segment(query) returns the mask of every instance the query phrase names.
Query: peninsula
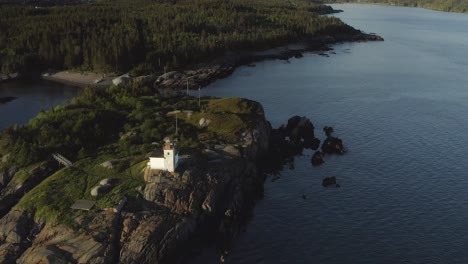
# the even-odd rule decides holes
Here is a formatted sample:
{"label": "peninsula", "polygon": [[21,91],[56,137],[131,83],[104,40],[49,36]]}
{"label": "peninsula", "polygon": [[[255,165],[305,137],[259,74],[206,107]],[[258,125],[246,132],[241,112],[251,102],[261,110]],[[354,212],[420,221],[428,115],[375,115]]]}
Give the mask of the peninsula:
{"label": "peninsula", "polygon": [[[219,231],[228,238],[236,231],[238,220],[261,192],[263,181],[255,163],[268,149],[270,128],[259,103],[239,98],[197,98],[181,95],[155,95],[154,91],[140,87],[116,86],[105,90],[86,89],[70,103],[39,114],[26,125],[6,128],[0,136],[0,245],[0,263],[59,263],[174,263],[188,256],[200,235]],[[170,167],[152,167],[150,157],[155,157],[153,152],[163,149],[164,138],[170,138],[177,149],[177,158]]]}

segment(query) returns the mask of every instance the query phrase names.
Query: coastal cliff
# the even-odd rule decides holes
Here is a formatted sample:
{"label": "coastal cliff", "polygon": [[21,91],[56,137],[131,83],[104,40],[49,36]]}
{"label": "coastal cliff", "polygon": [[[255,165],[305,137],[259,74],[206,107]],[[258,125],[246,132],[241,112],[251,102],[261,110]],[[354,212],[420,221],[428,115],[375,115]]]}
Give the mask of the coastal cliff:
{"label": "coastal cliff", "polygon": [[[255,162],[268,151],[271,127],[265,119],[262,106],[255,102],[238,98],[208,99],[202,112],[191,112],[179,117],[181,124],[198,123],[198,138],[203,138],[203,145],[185,156],[182,150],[180,162],[175,172],[153,170],[146,166],[147,159],[141,157],[137,166],[119,176],[114,169],[103,168],[99,157],[90,165],[80,161],[74,162],[73,167],[59,168],[53,162],[29,169],[32,173],[24,175],[25,168],[6,168],[0,198],[10,203],[3,209],[8,211],[0,220],[0,263],[175,263],[184,260],[194,248],[200,247],[199,238],[211,233],[227,242],[237,233],[242,217],[261,193],[263,180]],[[89,192],[94,182],[102,181],[103,177],[115,178],[118,183],[109,193],[91,197]],[[70,205],[77,197],[97,201],[96,207],[88,211],[68,209]],[[88,175],[85,190],[75,197],[72,193],[82,186],[77,178],[83,177],[83,170],[90,170],[90,166],[97,167],[93,174],[94,181]],[[227,127],[222,121],[235,122],[242,119],[242,123],[236,123],[237,131],[218,131],[218,126]],[[116,201],[125,194],[126,204],[121,208]],[[2,155],[6,160],[13,164],[12,157]],[[99,171],[107,172],[101,177],[94,176]],[[49,204],[40,205],[44,198]],[[107,199],[114,201],[107,204]]]}

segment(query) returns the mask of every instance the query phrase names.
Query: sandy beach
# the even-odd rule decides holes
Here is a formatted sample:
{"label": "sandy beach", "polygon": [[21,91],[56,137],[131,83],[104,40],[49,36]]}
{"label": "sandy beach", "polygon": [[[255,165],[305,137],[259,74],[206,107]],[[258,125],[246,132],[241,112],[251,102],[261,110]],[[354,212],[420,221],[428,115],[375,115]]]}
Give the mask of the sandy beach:
{"label": "sandy beach", "polygon": [[[78,86],[109,87],[112,83],[112,80],[117,76],[104,76],[99,74],[93,73],[85,73],[65,71],[62,71],[51,74],[42,76],[43,79],[60,82]],[[101,80],[100,81],[96,83],[97,80]]]}

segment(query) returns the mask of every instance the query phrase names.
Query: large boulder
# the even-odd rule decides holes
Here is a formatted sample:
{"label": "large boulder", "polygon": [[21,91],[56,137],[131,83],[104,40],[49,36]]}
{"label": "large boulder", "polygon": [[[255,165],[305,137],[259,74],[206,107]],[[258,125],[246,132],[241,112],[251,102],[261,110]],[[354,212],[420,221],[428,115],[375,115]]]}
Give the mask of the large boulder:
{"label": "large boulder", "polygon": [[115,179],[106,178],[102,180],[101,180],[99,184],[102,185],[111,185],[111,186],[115,183]]}
{"label": "large boulder", "polygon": [[91,193],[91,195],[95,197],[106,193],[112,189],[112,186],[109,184],[105,184],[107,185],[100,185],[96,186],[93,188],[92,189],[90,193]]}
{"label": "large boulder", "polygon": [[334,137],[329,136],[325,141],[324,141],[321,148],[323,153],[330,154],[337,154],[341,155],[347,152],[346,148],[344,147],[341,139]]}
{"label": "large boulder", "polygon": [[208,126],[211,122],[211,120],[203,117],[203,118],[200,119],[199,122],[200,127],[204,127]]}
{"label": "large boulder", "polygon": [[9,159],[11,155],[10,153],[3,155],[1,161],[4,163],[8,162]]}
{"label": "large boulder", "polygon": [[288,118],[286,129],[289,131],[293,131],[291,130],[298,126],[299,122],[301,121],[301,117],[296,115],[297,116],[294,116],[289,119]]}
{"label": "large boulder", "polygon": [[106,161],[99,165],[102,167],[109,169],[114,169],[115,165],[115,161],[112,160]]}
{"label": "large boulder", "polygon": [[120,76],[112,80],[112,83],[117,86],[130,82],[131,80],[130,76],[127,74]]}

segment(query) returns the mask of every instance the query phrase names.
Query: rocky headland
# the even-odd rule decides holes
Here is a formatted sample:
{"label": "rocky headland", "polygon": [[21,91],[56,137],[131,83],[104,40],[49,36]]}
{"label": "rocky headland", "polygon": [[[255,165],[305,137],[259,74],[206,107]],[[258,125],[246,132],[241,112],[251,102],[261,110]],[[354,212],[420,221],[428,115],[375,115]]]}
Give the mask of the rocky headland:
{"label": "rocky headland", "polygon": [[[200,237],[206,237],[211,234],[220,241],[220,245],[225,245],[239,232],[241,220],[253,205],[255,199],[262,195],[263,177],[256,162],[265,155],[269,148],[271,128],[264,116],[261,104],[237,98],[219,100],[208,106],[206,111],[200,113],[192,112],[179,118],[199,125],[201,131],[215,129],[218,124],[217,115],[223,120],[241,116],[245,125],[228,141],[206,141],[199,152],[181,156],[180,163],[175,172],[151,169],[146,166],[147,158],[141,162],[143,170],[139,170],[135,176],[141,184],[135,187],[135,195],[127,196],[123,208],[120,201],[108,208],[98,205],[106,199],[104,194],[88,195],[94,184],[88,184],[83,195],[97,202],[96,207],[88,211],[66,209],[57,216],[61,221],[52,221],[39,212],[63,206],[68,209],[67,198],[70,194],[61,189],[71,189],[76,184],[69,180],[65,185],[53,187],[69,173],[78,173],[72,177],[85,177],[78,161],[71,167],[59,167],[54,160],[47,160],[27,170],[13,166],[4,167],[0,179],[1,218],[0,223],[0,263],[177,263],[186,259],[193,250],[200,247]],[[96,171],[103,171],[105,176],[112,178],[114,162],[96,163]],[[30,197],[49,187],[51,192],[42,194],[50,197],[49,204],[42,208],[34,207],[42,197]],[[118,197],[127,179],[119,178],[110,193]],[[9,155],[3,155],[2,162],[12,162]],[[108,184],[108,180],[97,178],[96,182]],[[59,197],[55,201],[52,192],[60,192]],[[232,107],[248,104],[248,108]],[[220,252],[226,250],[221,246]]]}
{"label": "rocky headland", "polygon": [[[317,150],[322,164],[325,155],[345,153],[342,140],[332,136],[333,128],[325,126],[324,131],[327,137],[323,143],[316,137],[313,124],[307,117],[295,116],[290,118],[285,125],[273,130],[265,118],[263,108],[259,103],[239,98],[205,99],[201,111],[178,111],[179,126],[196,130],[197,137],[201,144],[196,151],[185,153],[181,152],[179,165],[174,172],[152,169],[147,165],[150,154],[102,161],[112,156],[106,155],[75,161],[71,167],[63,167],[51,158],[27,167],[16,167],[13,154],[1,154],[2,171],[0,175],[0,263],[183,263],[206,243],[215,241],[221,260],[229,249],[230,243],[242,229],[257,199],[263,195],[263,184],[266,173],[278,172],[305,149]],[[95,203],[94,207],[83,210],[76,209],[72,204],[81,199]],[[137,132],[120,133],[118,141],[133,140],[139,136]],[[336,178],[324,179],[324,186],[336,185]],[[191,100],[187,97],[174,96],[172,101]],[[128,159],[136,159],[135,165],[128,166]]]}

